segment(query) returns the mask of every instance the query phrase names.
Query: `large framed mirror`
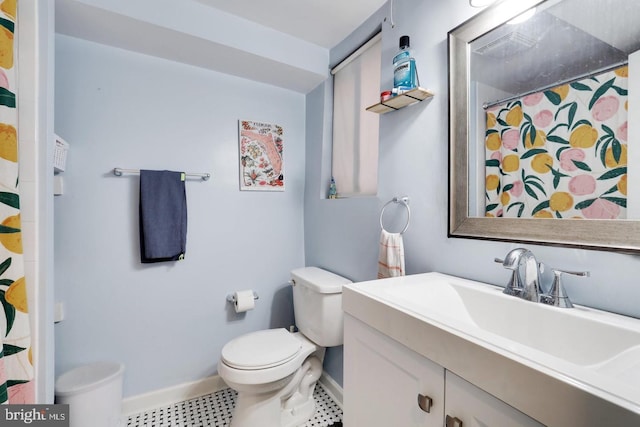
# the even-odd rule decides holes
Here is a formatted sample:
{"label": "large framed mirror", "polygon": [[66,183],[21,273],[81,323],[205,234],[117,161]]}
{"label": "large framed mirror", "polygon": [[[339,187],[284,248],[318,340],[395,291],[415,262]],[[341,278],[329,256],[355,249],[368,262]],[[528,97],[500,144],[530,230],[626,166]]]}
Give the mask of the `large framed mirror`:
{"label": "large framed mirror", "polygon": [[640,0],[504,0],[486,9],[450,32],[448,37],[449,53],[449,237],[455,237],[523,242],[629,252],[640,252],[640,101],[640,27],[636,21],[640,15]]}

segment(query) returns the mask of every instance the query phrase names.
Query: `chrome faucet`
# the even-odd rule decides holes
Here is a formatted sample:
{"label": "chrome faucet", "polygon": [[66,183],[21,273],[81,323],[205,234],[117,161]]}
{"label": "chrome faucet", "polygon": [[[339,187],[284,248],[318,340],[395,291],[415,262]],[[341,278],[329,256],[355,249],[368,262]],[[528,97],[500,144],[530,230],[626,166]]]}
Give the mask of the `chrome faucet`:
{"label": "chrome faucet", "polygon": [[[562,285],[561,278],[561,274],[569,274],[584,277],[589,277],[589,272],[568,271],[551,268],[554,274],[554,279],[549,291],[547,294],[543,294],[541,287],[540,273],[544,271],[544,263],[538,263],[534,255],[530,250],[523,248],[518,248],[510,251],[504,259],[495,258],[495,262],[500,263],[507,269],[512,270],[512,275],[503,293],[521,298],[527,300],[564,308],[570,308],[574,306],[571,302]],[[520,273],[524,267],[524,276]]]}
{"label": "chrome faucet", "polygon": [[[510,251],[506,256],[504,260],[496,258],[495,262],[501,263],[507,269],[512,270],[512,276],[503,293],[521,298],[530,301],[539,302],[542,291],[540,283],[540,267],[534,255],[530,250],[523,248],[518,248]],[[524,275],[520,274],[523,267],[524,269]]]}

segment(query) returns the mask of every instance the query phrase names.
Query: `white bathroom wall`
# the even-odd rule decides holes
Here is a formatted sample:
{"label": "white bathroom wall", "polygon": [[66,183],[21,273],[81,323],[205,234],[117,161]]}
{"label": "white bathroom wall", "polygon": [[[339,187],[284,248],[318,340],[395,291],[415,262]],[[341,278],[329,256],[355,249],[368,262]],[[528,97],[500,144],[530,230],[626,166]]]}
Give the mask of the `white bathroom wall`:
{"label": "white bathroom wall", "polygon": [[[436,93],[432,100],[380,116],[379,192],[377,197],[335,200],[322,199],[318,194],[326,191],[328,180],[322,175],[323,167],[318,160],[330,142],[330,126],[330,92],[321,86],[307,96],[307,189],[305,199],[305,252],[307,264],[323,266],[357,281],[376,279],[379,232],[379,214],[383,204],[395,196],[409,195],[412,213],[410,226],[404,236],[407,274],[437,271],[504,286],[510,273],[493,261],[494,257],[500,257],[521,244],[447,238],[448,155],[447,33],[480,10],[469,7],[468,0],[436,0],[428,1],[394,0],[394,29],[387,22],[383,24],[383,61],[381,89],[392,87],[392,58],[401,35],[409,34],[422,85]],[[589,278],[566,277],[565,282],[567,292],[576,303],[633,316],[640,317],[640,284],[637,279],[640,272],[640,258],[633,255],[542,246],[524,245],[533,250],[539,260],[560,268],[592,271]],[[342,350],[328,352],[325,368],[339,383],[342,377]],[[332,55],[348,50],[348,45],[357,46],[358,40],[351,38],[333,50]],[[365,23],[373,28],[381,21]]]}
{"label": "white bathroom wall", "polygon": [[[293,321],[291,293],[288,283],[290,270],[304,265],[303,223],[305,95],[276,87],[65,36],[56,35],[56,132],[71,144],[64,179],[64,195],[55,198],[56,298],[65,304],[67,318],[56,326],[56,374],[96,360],[113,360],[126,364],[124,397],[214,375],[222,346],[233,337],[253,330],[290,325]],[[138,175],[113,176],[113,167],[176,170],[212,173],[211,181],[188,180],[186,185],[188,209],[187,251],[185,261],[143,265],[139,262],[138,211]],[[238,174],[238,118],[279,124],[284,127],[285,192],[239,192]],[[255,310],[237,316],[225,299],[228,293],[252,287],[260,296]]]}

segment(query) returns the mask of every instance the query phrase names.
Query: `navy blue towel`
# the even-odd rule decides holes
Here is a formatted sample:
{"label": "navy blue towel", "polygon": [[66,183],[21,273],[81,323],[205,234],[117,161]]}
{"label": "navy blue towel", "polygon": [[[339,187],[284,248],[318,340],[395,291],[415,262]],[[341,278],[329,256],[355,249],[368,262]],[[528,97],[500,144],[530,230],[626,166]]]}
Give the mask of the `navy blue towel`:
{"label": "navy blue towel", "polygon": [[141,259],[141,263],[148,263],[179,260],[184,258],[186,243],[187,219],[186,194],[184,176],[183,172],[140,170],[140,202],[139,206]]}

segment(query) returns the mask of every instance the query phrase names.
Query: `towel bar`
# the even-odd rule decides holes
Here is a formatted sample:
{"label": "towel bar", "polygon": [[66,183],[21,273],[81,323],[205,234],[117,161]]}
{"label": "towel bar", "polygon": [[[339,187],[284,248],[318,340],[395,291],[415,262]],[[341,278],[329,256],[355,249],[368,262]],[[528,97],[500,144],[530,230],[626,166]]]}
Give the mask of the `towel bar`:
{"label": "towel bar", "polygon": [[[121,176],[126,173],[129,174],[139,174],[141,170],[137,169],[132,169],[114,168],[112,173],[116,176]],[[191,177],[199,177],[204,181],[210,180],[211,174],[207,173],[185,173],[186,176]]]}

